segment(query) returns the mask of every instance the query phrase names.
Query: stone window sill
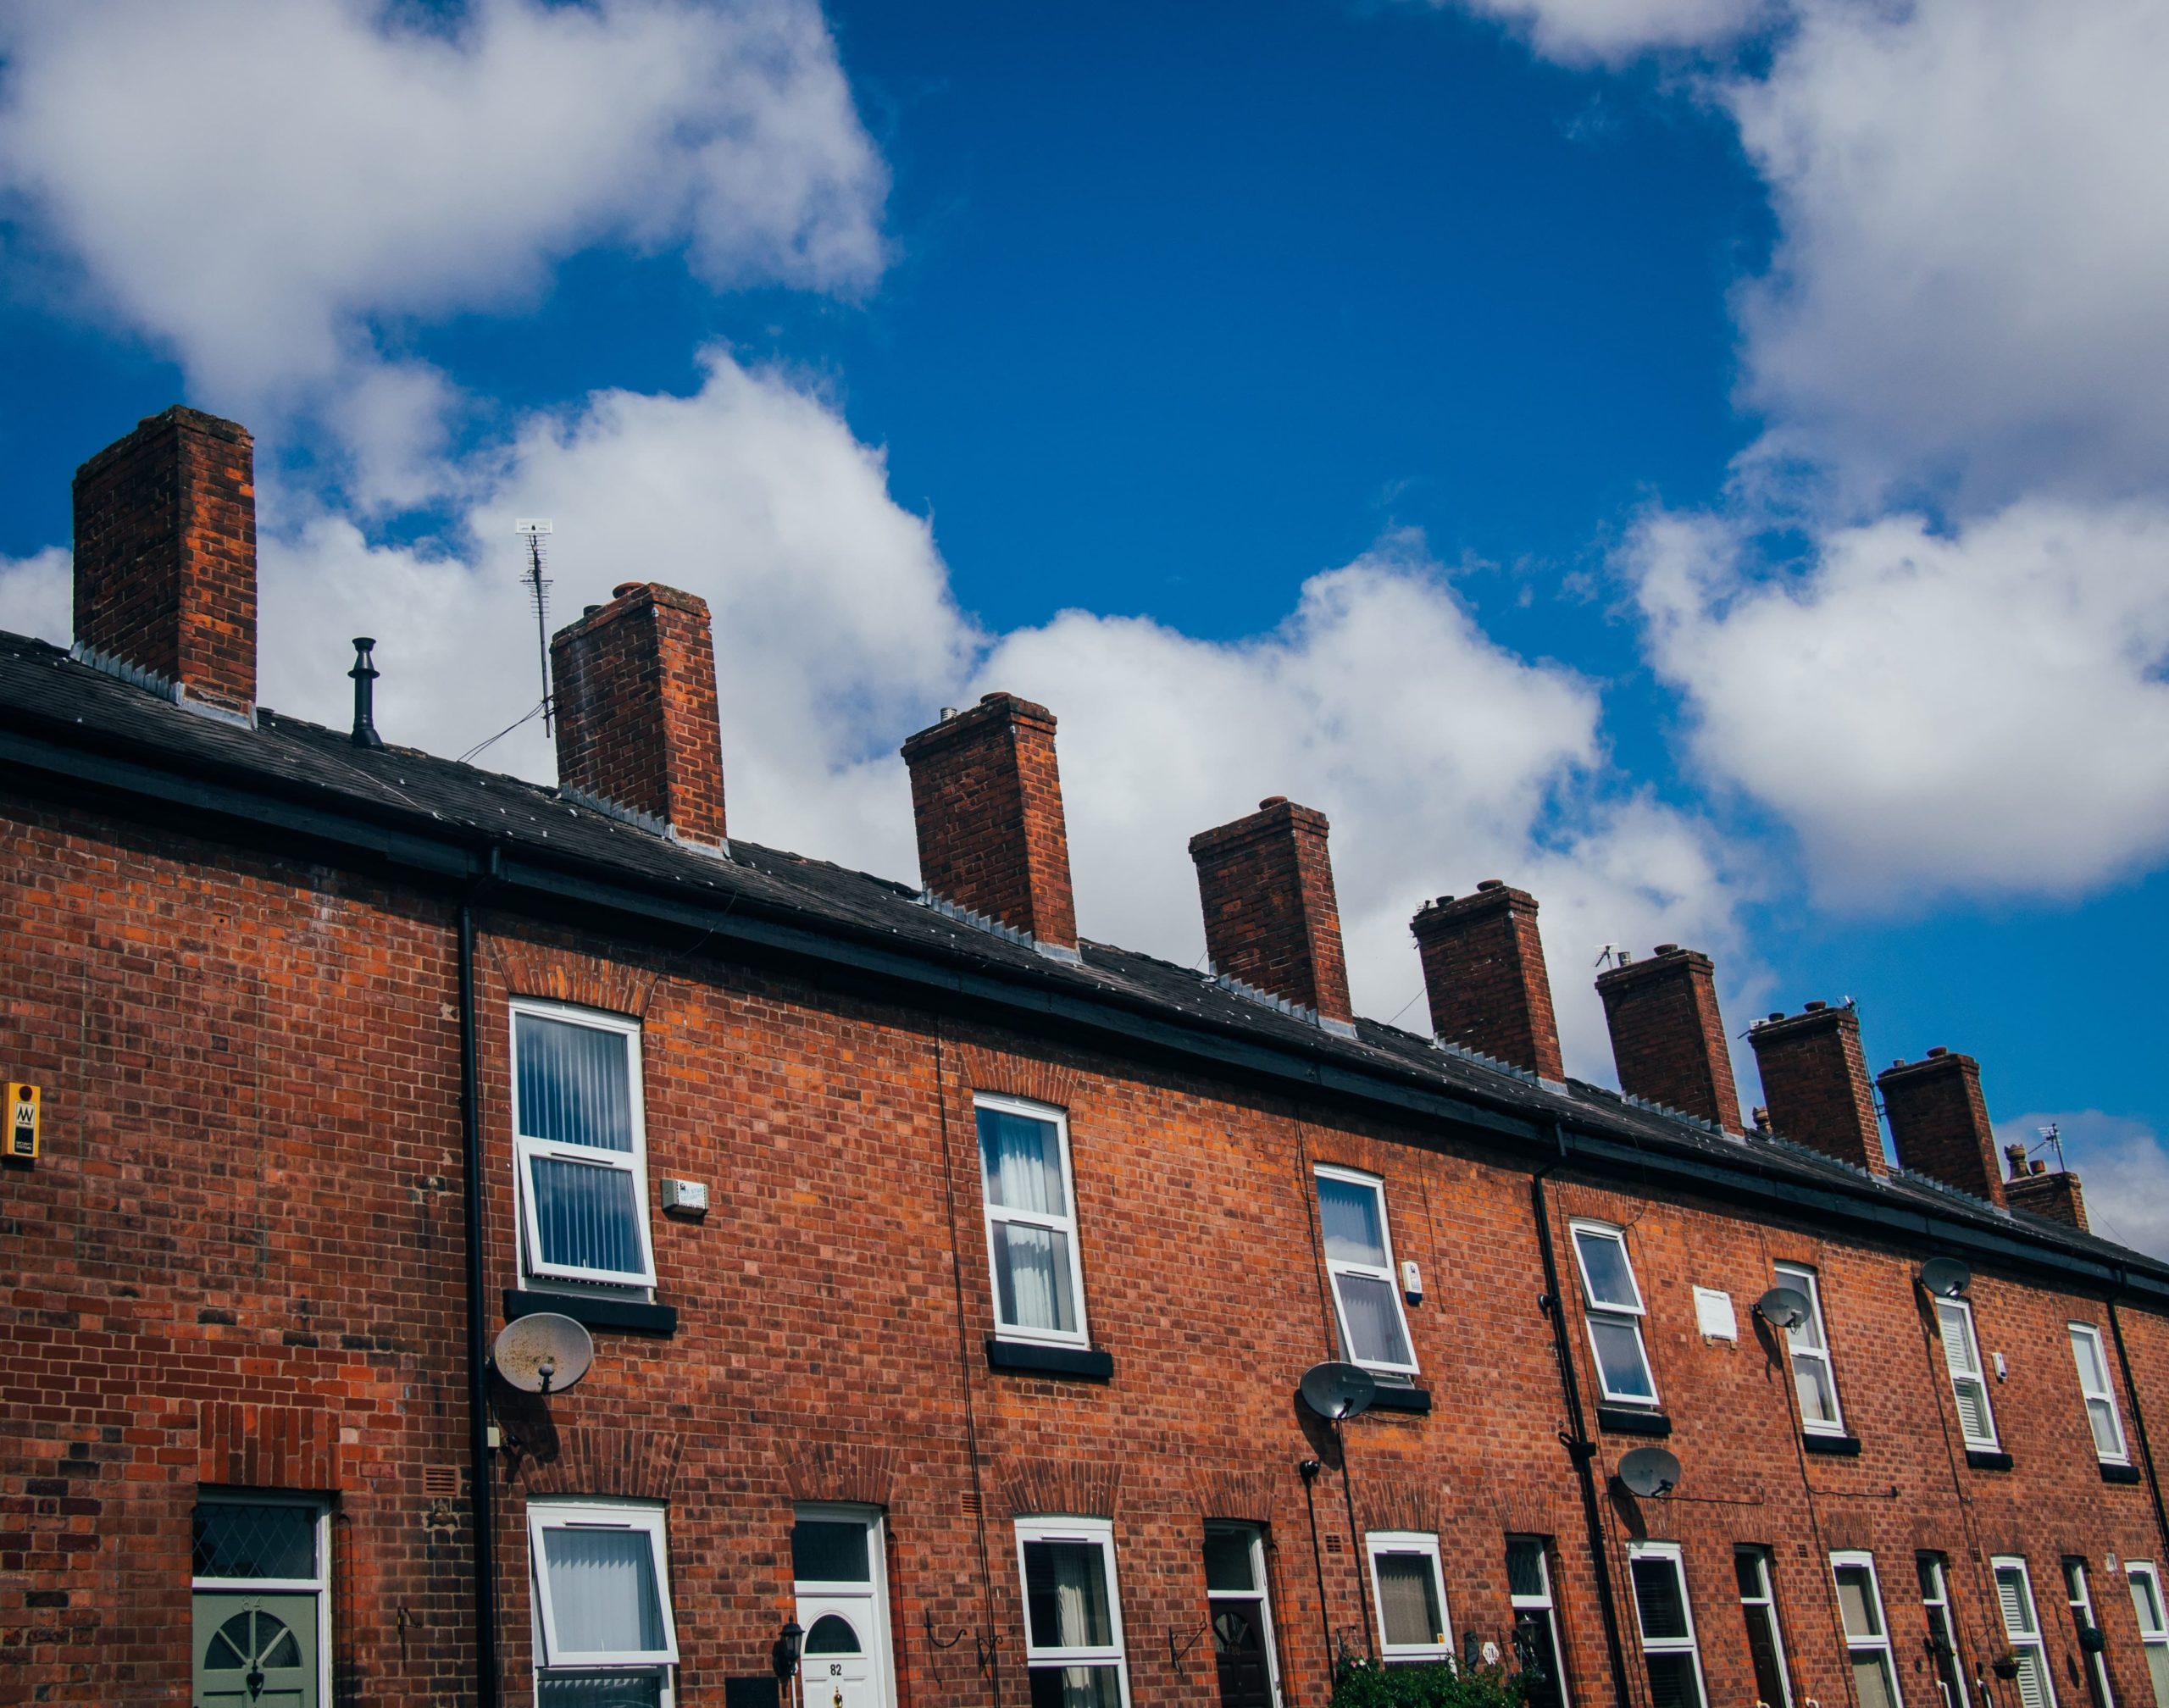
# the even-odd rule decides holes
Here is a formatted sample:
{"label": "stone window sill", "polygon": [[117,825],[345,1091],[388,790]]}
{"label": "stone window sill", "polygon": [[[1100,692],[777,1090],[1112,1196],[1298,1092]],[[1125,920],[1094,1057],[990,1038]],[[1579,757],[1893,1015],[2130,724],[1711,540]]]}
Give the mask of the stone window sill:
{"label": "stone window sill", "polygon": [[1102,1349],[1051,1346],[989,1336],[985,1343],[989,1367],[996,1370],[1105,1382],[1112,1378],[1113,1367],[1112,1355]]}

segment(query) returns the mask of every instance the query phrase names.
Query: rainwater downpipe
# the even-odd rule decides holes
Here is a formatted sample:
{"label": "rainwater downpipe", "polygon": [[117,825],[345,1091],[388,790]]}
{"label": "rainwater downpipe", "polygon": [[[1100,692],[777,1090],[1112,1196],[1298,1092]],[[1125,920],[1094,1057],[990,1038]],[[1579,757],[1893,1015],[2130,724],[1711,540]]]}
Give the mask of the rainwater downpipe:
{"label": "rainwater downpipe", "polygon": [[1616,1708],[1633,1708],[1627,1678],[1624,1652],[1593,1465],[1598,1449],[1588,1435],[1566,1319],[1566,1310],[1552,1239],[1545,1178],[1567,1160],[1564,1129],[1556,1120],[1550,1124],[1558,1154],[1532,1175],[1532,1204],[1543,1267],[1545,1293],[1539,1305],[1550,1321],[1555,1352],[1568,1417],[1568,1430],[1560,1437],[1574,1466],[1579,1486],[1606,1636]]}
{"label": "rainwater downpipe", "polygon": [[[2132,1410],[2133,1429],[2137,1438],[2140,1460],[2166,1556],[2169,1555],[2169,1511],[2166,1509],[2146,1427],[2142,1402],[2126,1345],[2115,1295],[2106,1302],[2113,1338]],[[2120,1265],[2117,1273],[2119,1295],[2124,1291],[2126,1275]]]}
{"label": "rainwater downpipe", "polygon": [[458,925],[458,968],[461,1061],[461,1113],[463,1160],[471,1521],[474,1535],[474,1585],[477,1708],[500,1708],[500,1688],[491,1467],[490,1445],[488,1312],[485,1287],[484,1208],[474,971],[474,900],[494,879],[501,857],[492,849],[483,873],[460,901]]}

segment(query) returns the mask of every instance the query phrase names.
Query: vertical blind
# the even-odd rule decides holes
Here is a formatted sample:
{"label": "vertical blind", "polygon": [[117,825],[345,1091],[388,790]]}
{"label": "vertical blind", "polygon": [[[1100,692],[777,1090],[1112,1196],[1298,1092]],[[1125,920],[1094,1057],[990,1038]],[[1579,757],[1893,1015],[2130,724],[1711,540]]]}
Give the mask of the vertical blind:
{"label": "vertical blind", "polygon": [[1390,1645],[1432,1646],[1445,1642],[1443,1617],[1437,1594],[1435,1577],[1431,1559],[1424,1554],[1379,1552],[1373,1559],[1384,1640]]}
{"label": "vertical blind", "polygon": [[[621,1032],[522,1012],[515,1019],[519,1131],[530,1145],[524,1155],[531,1213],[543,1264],[645,1279],[647,1264],[641,1238],[642,1211],[635,1174],[630,1039]],[[585,1157],[535,1151],[536,1143],[583,1150]]]}
{"label": "vertical blind", "polygon": [[2048,1708],[2050,1702],[2039,1638],[2028,1585],[2024,1572],[2014,1566],[1998,1566],[1994,1572],[1997,1594],[2007,1636],[2019,1664],[2017,1685],[2022,1708]]}
{"label": "vertical blind", "polygon": [[633,1151],[627,1037],[621,1033],[521,1012],[516,1021],[519,1127],[524,1136],[624,1153]]}
{"label": "vertical blind", "polygon": [[543,1533],[546,1569],[549,1574],[554,1634],[553,1653],[600,1655],[666,1654],[668,1646],[651,1535],[644,1529],[566,1528],[546,1528]]}

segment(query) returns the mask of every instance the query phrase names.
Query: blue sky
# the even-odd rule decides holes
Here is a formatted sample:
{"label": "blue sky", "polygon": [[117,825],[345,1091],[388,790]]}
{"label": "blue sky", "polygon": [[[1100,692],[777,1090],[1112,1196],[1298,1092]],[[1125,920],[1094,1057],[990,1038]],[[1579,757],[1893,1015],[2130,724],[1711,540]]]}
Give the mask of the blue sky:
{"label": "blue sky", "polygon": [[[0,347],[14,405],[0,419],[0,624],[65,640],[69,474],[137,417],[181,398],[249,421],[263,472],[266,701],[336,719],[347,635],[375,632],[392,736],[457,753],[527,713],[535,695],[509,519],[551,514],[561,613],[635,575],[693,586],[716,607],[734,832],[908,877],[913,862],[895,746],[944,702],[997,684],[1047,701],[1061,717],[1084,930],[1189,961],[1201,944],[1182,840],[1273,791],[1331,815],[1359,1007],[1390,1018],[1418,987],[1405,923],[1420,898],[1501,875],[1539,893],[1574,1070],[1610,1076],[1589,979],[1598,945],[1691,941],[1718,956],[1730,1018],[1850,995],[1878,1064],[1940,1044],[1978,1054],[2000,1123],[2062,1122],[2106,1223],[2169,1250],[2155,956],[2169,893],[2169,215],[2149,164],[2169,139],[2140,70],[2169,47],[2158,8],[2105,0],[2075,28],[2046,0],[1489,0],[1139,7],[513,0],[435,8],[349,3],[145,14],[94,2],[0,23]],[[546,778],[549,752],[531,723],[489,749],[489,762]]]}

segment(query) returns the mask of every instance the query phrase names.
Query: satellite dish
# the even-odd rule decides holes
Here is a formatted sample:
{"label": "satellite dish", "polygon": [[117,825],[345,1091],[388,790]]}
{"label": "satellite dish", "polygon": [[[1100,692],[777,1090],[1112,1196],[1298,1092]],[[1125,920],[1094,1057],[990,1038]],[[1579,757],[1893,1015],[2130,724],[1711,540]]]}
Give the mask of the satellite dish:
{"label": "satellite dish", "polygon": [[524,1317],[507,1325],[497,1336],[491,1352],[493,1367],[508,1384],[520,1391],[545,1395],[569,1390],[586,1373],[593,1360],[593,1343],[587,1329],[572,1317],[544,1312]]}
{"label": "satellite dish", "polygon": [[1636,1496],[1661,1498],[1669,1494],[1680,1478],[1682,1467],[1677,1457],[1665,1449],[1652,1446],[1636,1449],[1622,1456],[1617,1471],[1621,1480]]}
{"label": "satellite dish", "polygon": [[1779,1330],[1789,1330],[1807,1322],[1812,1314],[1811,1303],[1805,1294],[1793,1288],[1780,1286],[1769,1289],[1756,1301],[1755,1313]]}
{"label": "satellite dish", "polygon": [[1329,1361],[1315,1365],[1305,1372],[1299,1387],[1303,1399],[1317,1414],[1335,1422],[1359,1415],[1369,1407],[1378,1390],[1375,1380],[1369,1372],[1351,1363]]}
{"label": "satellite dish", "polygon": [[1919,1283],[1932,1296],[1954,1298],[1963,1296],[1970,1287],[1971,1272],[1967,1266],[1955,1259],[1939,1257],[1927,1261],[1919,1273]]}

